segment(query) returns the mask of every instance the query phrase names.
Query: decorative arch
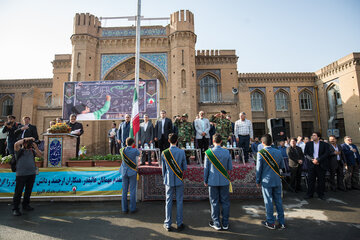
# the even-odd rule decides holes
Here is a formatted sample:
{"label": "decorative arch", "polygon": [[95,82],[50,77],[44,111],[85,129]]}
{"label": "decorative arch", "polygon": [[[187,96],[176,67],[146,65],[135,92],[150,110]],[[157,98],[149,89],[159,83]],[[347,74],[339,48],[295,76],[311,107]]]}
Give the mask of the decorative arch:
{"label": "decorative arch", "polygon": [[251,110],[254,111],[264,111],[264,97],[265,97],[263,92],[258,89],[254,89],[250,94],[251,102]]}
{"label": "decorative arch", "polygon": [[278,89],[275,93],[275,97],[276,111],[288,111],[289,101],[289,96],[288,92],[282,89]]}
{"label": "decorative arch", "polygon": [[313,94],[309,89],[305,88],[299,92],[299,98],[300,110],[313,110]]}

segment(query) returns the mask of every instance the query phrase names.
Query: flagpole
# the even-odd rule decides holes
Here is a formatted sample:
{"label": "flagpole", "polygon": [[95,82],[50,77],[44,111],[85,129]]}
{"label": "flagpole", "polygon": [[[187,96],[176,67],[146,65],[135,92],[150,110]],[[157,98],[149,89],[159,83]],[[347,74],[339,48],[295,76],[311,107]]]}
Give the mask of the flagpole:
{"label": "flagpole", "polygon": [[[141,27],[140,29],[141,11],[141,0],[138,0],[137,3],[137,7],[136,26],[136,43],[135,62],[135,87],[137,92],[137,96],[139,96],[139,73],[140,55],[140,33]],[[138,148],[138,134],[137,132],[135,140],[136,141],[136,145]]]}

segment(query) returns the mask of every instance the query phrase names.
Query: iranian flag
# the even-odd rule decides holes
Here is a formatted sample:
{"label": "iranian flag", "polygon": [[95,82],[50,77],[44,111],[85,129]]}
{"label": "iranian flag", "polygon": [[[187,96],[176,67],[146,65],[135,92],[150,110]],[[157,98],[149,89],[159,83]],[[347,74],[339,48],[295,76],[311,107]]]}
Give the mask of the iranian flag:
{"label": "iranian flag", "polygon": [[135,86],[134,90],[134,94],[132,108],[131,120],[130,133],[130,137],[133,138],[135,137],[140,128],[139,110],[139,106],[137,94],[137,90]]}

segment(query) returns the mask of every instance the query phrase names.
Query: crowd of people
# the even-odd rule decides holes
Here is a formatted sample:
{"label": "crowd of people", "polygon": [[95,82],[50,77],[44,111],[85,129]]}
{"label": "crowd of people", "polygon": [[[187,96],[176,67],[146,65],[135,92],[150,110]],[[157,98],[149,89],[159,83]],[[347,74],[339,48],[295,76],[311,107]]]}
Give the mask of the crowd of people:
{"label": "crowd of people", "polygon": [[[183,222],[183,197],[184,189],[183,174],[187,167],[187,157],[183,149],[192,143],[201,150],[204,161],[204,185],[208,187],[211,212],[211,220],[208,225],[216,230],[227,230],[229,226],[229,210],[230,206],[229,193],[233,191],[229,174],[232,169],[232,157],[228,149],[222,147],[231,145],[242,148],[244,152],[244,161],[248,162],[251,157],[256,161],[256,186],[261,187],[266,211],[266,220],[261,224],[269,229],[285,229],[285,222],[281,196],[284,182],[288,184],[288,190],[296,192],[303,191],[301,180],[304,175],[307,179],[307,187],[305,199],[313,198],[316,190],[319,199],[325,199],[325,178],[329,176],[330,189],[334,191],[360,190],[359,183],[359,173],[360,157],[358,147],[353,144],[350,136],[345,136],[343,144],[338,144],[335,136],[331,135],[328,140],[322,139],[320,133],[314,132],[310,138],[298,136],[297,138],[281,139],[273,143],[273,137],[268,134],[263,135],[259,141],[259,137],[254,137],[251,121],[247,120],[245,112],[239,113],[239,119],[234,124],[224,110],[208,119],[204,118],[205,114],[202,110],[193,122],[188,121],[188,115],[176,116],[172,120],[166,117],[166,111],[162,110],[154,126],[145,113],[140,129],[138,139],[138,144],[142,149],[147,145],[153,145],[161,150],[162,171],[163,181],[165,188],[165,215],[164,228],[168,231],[172,231],[172,200],[175,193],[177,206],[176,221],[178,232],[185,228]],[[0,140],[7,139],[1,143],[6,144],[6,151],[10,154],[15,154],[17,160],[16,167],[16,184],[13,202],[13,215],[17,216],[21,215],[19,208],[21,195],[25,187],[24,199],[22,204],[25,211],[31,211],[30,200],[31,190],[35,180],[36,169],[33,158],[42,154],[37,145],[38,137],[36,126],[30,124],[30,117],[23,117],[23,124],[17,123],[14,116],[8,116],[8,122],[0,121]],[[129,137],[130,133],[130,115],[126,115],[124,120],[117,129],[115,121],[108,133],[110,152],[114,154],[121,154],[123,161],[120,168],[123,183],[122,208],[123,213],[136,213],[136,196],[138,159],[140,152],[135,146],[135,139]],[[84,131],[81,123],[76,121],[76,115],[72,114],[68,123],[72,134],[82,135]],[[151,156],[143,153],[140,164],[151,163]],[[278,226],[275,225],[273,203],[276,207]],[[80,141],[79,139],[75,150],[78,154]],[[127,193],[130,192],[130,203],[128,207]],[[1,145],[0,151],[4,151],[4,145]],[[55,123],[61,121],[60,117]]]}

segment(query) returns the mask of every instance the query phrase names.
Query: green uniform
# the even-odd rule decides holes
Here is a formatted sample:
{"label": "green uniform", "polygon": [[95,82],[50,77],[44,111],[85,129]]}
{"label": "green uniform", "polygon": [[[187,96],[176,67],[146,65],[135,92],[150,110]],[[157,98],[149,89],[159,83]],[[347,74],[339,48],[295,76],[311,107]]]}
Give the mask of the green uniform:
{"label": "green uniform", "polygon": [[212,122],[216,123],[216,133],[219,133],[222,137],[222,146],[226,146],[228,139],[231,136],[232,132],[232,126],[231,121],[225,118],[217,117],[214,116],[214,115],[210,118],[210,122]]}
{"label": "green uniform", "polygon": [[193,137],[194,137],[194,133],[193,124],[190,122],[181,122],[181,121],[177,119],[174,124],[177,127],[178,131],[178,143],[180,148],[184,148],[186,147],[186,143],[190,144]]}

